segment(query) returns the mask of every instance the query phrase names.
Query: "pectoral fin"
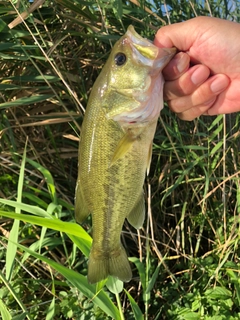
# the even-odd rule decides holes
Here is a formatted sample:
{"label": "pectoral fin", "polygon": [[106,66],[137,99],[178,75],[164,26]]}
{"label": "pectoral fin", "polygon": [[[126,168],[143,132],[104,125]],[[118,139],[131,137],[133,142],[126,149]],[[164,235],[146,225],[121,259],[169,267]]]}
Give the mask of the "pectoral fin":
{"label": "pectoral fin", "polygon": [[111,161],[111,165],[115,163],[118,159],[122,158],[130,149],[132,146],[135,139],[128,134],[128,132],[126,132],[122,138],[120,140],[116,148]]}
{"label": "pectoral fin", "polygon": [[127,217],[128,222],[135,228],[138,229],[142,227],[145,217],[145,201],[144,196],[145,195],[141,194],[133,209],[131,211]]}
{"label": "pectoral fin", "polygon": [[81,185],[79,180],[77,183],[76,189],[75,204],[75,218],[78,223],[82,223],[88,216],[90,213],[87,206],[85,199],[84,201],[83,193],[81,189]]}

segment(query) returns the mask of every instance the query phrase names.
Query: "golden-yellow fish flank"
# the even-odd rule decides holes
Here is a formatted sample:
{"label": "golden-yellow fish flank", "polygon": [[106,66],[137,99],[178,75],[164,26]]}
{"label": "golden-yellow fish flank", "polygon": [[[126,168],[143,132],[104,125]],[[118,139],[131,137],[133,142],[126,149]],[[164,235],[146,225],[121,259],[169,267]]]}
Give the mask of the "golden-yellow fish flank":
{"label": "golden-yellow fish flank", "polygon": [[159,114],[163,106],[163,79],[161,71],[175,53],[175,49],[160,49],[136,33],[133,27],[130,25],[125,35],[115,44],[105,65],[94,85],[88,103],[81,132],[79,155],[79,169],[76,190],[76,220],[80,223],[90,214],[92,215],[93,231],[93,243],[89,258],[88,273],[88,279],[89,283],[95,283],[111,275],[116,277],[123,281],[128,281],[133,277],[126,253],[120,241],[120,237],[125,217],[134,228],[140,228],[143,224],[145,213],[145,207],[143,193],[143,184],[151,159],[152,143]]}

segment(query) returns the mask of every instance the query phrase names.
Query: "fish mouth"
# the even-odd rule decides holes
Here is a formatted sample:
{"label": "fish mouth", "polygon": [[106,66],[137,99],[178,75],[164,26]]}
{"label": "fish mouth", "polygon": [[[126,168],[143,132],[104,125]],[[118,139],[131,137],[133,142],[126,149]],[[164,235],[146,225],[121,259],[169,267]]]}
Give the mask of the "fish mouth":
{"label": "fish mouth", "polygon": [[160,48],[156,46],[149,40],[141,36],[137,33],[132,25],[130,25],[127,30],[126,34],[128,38],[133,51],[134,58],[144,65],[148,65],[154,68],[157,68],[157,72],[161,71],[167,64],[176,53],[176,48]]}
{"label": "fish mouth", "polygon": [[111,89],[121,95],[126,97],[126,102],[128,97],[130,102],[121,108],[113,108],[106,113],[107,118],[118,122],[121,126],[130,125],[140,125],[152,121],[156,121],[163,106],[163,88],[164,80],[161,72],[162,70],[176,53],[176,48],[160,48],[156,46],[149,40],[141,36],[135,31],[134,27],[130,25],[123,40],[123,44],[131,47],[132,63],[138,65],[139,69],[147,67],[147,71],[142,83],[138,87],[120,88],[111,83]]}

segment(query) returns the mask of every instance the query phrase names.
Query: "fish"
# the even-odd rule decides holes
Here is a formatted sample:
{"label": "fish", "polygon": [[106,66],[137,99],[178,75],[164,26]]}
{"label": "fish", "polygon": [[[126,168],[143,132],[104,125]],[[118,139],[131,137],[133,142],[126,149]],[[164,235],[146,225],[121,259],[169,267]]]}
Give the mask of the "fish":
{"label": "fish", "polygon": [[149,171],[152,154],[152,144],[160,112],[163,107],[163,90],[164,80],[161,71],[175,54],[176,48],[160,48],[156,46],[149,40],[139,35],[131,24],[125,33],[115,44],[103,68],[93,86],[86,109],[80,135],[79,157],[75,199],[75,218],[78,223],[83,223],[90,213],[92,217],[92,234],[93,240],[88,263],[88,282],[94,284],[110,276],[115,277],[124,282],[130,281],[132,277],[132,270],[125,250],[121,242],[121,234],[125,218],[136,229],[142,228],[145,216],[145,201],[143,187],[145,178]]}

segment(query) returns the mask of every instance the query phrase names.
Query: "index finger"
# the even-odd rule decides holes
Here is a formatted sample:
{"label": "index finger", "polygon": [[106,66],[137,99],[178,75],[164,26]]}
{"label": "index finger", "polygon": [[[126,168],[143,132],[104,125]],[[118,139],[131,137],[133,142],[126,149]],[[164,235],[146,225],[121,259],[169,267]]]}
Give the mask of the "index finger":
{"label": "index finger", "polygon": [[178,52],[174,57],[167,65],[163,70],[163,73],[164,79],[168,81],[168,80],[172,81],[177,79],[189,69],[190,62],[190,58],[189,55],[183,52]]}

